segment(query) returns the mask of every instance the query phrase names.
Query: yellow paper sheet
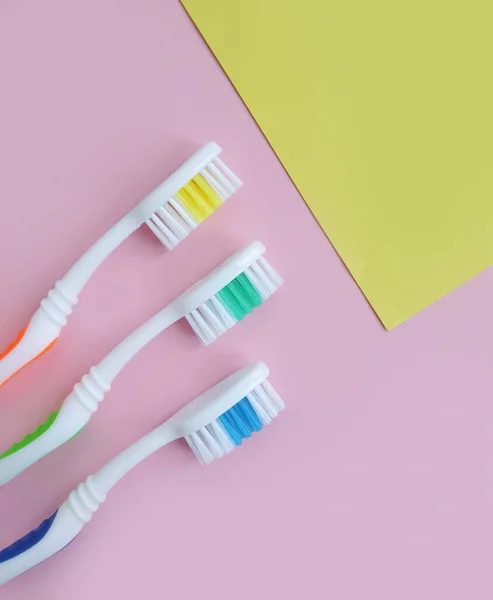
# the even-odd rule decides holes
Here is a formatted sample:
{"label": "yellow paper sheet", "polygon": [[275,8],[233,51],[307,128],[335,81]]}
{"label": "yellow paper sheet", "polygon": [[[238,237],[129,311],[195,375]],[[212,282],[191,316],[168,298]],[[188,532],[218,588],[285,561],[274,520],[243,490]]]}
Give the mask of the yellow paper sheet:
{"label": "yellow paper sheet", "polygon": [[231,79],[337,251],[387,328],[392,328],[493,263],[493,89],[492,80],[493,38],[493,2],[489,0],[415,0],[407,2],[388,0],[182,0],[186,8]]}

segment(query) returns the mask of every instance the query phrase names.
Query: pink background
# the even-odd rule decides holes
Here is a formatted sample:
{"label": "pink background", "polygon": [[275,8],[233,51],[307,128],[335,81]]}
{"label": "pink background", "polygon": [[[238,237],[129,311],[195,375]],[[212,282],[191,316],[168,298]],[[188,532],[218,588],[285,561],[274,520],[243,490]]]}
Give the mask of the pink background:
{"label": "pink background", "polygon": [[204,470],[182,443],[152,456],[116,488],[85,531],[65,552],[0,589],[1,600],[115,598],[307,598],[347,600],[492,599],[491,565],[493,536],[491,458],[493,450],[491,271],[485,273],[390,333],[385,332],[304,204],[256,126],[177,0],[3,0],[0,6],[0,195],[3,211],[0,221],[1,347],[25,324],[48,288],[95,238],[203,143],[212,138],[224,146],[224,158],[246,182],[245,189],[170,256],[145,228],[133,236],[96,274],[55,350],[1,390],[0,438],[2,450],[34,428],[60,403],[77,379],[127,333],[233,251],[257,237],[267,245],[269,258],[288,280],[282,292],[209,349],[203,349],[185,326],[177,326],[157,339],[122,373],[94,420],[79,437],[0,490],[0,548],[8,544],[48,517],[73,487],[104,462],[200,392],[245,363],[262,358],[272,367],[271,380],[290,407],[283,417],[233,455]]}

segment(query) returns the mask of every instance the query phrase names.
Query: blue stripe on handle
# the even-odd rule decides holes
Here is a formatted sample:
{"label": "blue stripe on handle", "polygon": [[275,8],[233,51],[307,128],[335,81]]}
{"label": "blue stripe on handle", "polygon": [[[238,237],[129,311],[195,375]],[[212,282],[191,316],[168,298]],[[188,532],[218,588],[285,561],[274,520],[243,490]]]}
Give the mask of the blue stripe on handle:
{"label": "blue stripe on handle", "polygon": [[0,552],[0,564],[16,557],[27,551],[41,541],[46,535],[50,529],[56,517],[58,510],[53,515],[41,523],[39,527],[32,531],[22,538]]}

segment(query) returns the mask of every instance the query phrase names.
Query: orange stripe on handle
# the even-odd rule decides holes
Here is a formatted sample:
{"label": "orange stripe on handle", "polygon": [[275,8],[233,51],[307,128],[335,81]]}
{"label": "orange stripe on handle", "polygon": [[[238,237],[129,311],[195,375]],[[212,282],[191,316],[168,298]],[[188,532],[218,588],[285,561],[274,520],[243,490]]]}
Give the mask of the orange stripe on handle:
{"label": "orange stripe on handle", "polygon": [[[58,338],[55,338],[49,345],[36,356],[19,369],[14,373],[0,385],[0,388],[4,386],[11,379],[22,370],[30,364],[42,356],[52,348],[56,342]],[[7,355],[11,353],[20,342],[21,342],[25,335],[27,330],[27,327],[21,330],[13,342],[8,345],[4,352],[0,353],[0,360],[4,359]]]}
{"label": "orange stripe on handle", "polygon": [[27,327],[24,327],[18,334],[14,341],[8,345],[6,349],[2,352],[0,352],[0,360],[6,357],[20,342],[23,338],[27,330]]}

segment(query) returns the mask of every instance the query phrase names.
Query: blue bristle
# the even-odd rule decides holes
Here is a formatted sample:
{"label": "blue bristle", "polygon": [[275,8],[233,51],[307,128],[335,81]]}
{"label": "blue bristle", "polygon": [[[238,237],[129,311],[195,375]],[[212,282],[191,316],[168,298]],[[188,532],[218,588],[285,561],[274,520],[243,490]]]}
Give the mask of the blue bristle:
{"label": "blue bristle", "polygon": [[230,438],[234,445],[239,446],[242,442],[242,437],[238,433],[234,421],[230,418],[229,411],[221,415],[218,420],[223,427]]}
{"label": "blue bristle", "polygon": [[249,423],[252,430],[258,432],[264,427],[256,412],[247,398],[243,398],[236,406],[242,413],[244,417]]}
{"label": "blue bristle", "polygon": [[237,429],[238,434],[241,435],[242,439],[248,438],[252,435],[252,430],[248,422],[244,418],[242,414],[237,405],[236,405],[230,409],[229,414]]}
{"label": "blue bristle", "polygon": [[248,399],[244,398],[238,403],[221,416],[219,417],[219,421],[234,444],[238,446],[242,444],[242,440],[251,436],[254,431],[260,431],[263,426],[258,416]]}

